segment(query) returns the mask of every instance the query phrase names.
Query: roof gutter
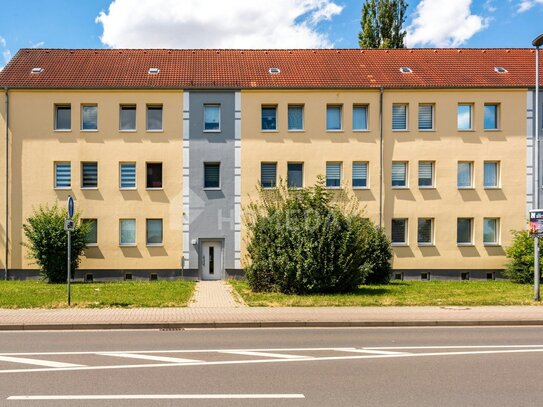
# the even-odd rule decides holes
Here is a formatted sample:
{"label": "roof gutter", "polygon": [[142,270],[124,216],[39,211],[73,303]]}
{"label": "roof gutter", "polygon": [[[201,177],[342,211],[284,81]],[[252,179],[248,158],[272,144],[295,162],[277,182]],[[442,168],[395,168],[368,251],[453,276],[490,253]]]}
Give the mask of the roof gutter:
{"label": "roof gutter", "polygon": [[4,279],[7,281],[8,277],[9,241],[9,171],[9,103],[8,86],[4,87],[5,97],[5,167],[5,257],[4,266]]}

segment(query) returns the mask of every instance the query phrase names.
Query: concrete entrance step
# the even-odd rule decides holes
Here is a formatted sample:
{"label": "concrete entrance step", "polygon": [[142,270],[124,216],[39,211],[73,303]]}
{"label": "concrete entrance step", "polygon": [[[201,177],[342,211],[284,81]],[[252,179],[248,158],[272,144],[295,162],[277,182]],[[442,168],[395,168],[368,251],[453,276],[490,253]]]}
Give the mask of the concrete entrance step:
{"label": "concrete entrance step", "polygon": [[193,308],[232,308],[247,307],[243,301],[238,295],[234,293],[231,286],[227,283],[221,280],[215,281],[198,281],[196,288],[195,293],[188,307]]}

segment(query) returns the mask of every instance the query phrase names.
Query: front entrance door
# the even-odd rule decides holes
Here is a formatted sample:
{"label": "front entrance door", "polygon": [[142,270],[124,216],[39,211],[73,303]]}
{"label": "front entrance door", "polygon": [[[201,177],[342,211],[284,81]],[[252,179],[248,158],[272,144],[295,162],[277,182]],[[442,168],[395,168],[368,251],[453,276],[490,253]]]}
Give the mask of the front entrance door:
{"label": "front entrance door", "polygon": [[207,280],[217,280],[222,278],[222,246],[221,242],[215,241],[206,241],[202,243],[201,259],[202,275],[202,279]]}

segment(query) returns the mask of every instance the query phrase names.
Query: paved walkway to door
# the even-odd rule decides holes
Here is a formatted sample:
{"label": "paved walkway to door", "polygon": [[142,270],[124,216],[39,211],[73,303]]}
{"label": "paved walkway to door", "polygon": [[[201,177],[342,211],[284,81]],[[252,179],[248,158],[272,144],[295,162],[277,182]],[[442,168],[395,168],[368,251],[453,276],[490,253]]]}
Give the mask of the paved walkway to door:
{"label": "paved walkway to door", "polygon": [[197,284],[194,296],[188,306],[192,308],[233,308],[244,307],[246,306],[240,297],[233,292],[231,285],[221,280],[215,281],[199,281]]}

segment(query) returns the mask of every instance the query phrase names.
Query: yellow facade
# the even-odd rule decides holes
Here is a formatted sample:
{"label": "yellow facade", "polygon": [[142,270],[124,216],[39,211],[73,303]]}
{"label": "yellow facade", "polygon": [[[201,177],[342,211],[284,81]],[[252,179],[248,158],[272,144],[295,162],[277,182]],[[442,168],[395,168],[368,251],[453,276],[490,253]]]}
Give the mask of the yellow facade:
{"label": "yellow facade", "polygon": [[[526,90],[463,90],[447,89],[425,90],[383,90],[383,202],[382,223],[389,234],[392,218],[408,218],[407,244],[394,246],[393,268],[401,269],[502,269],[506,261],[504,249],[511,241],[510,229],[524,229],[526,193],[525,171],[526,167],[526,124],[524,119],[526,110]],[[338,91],[311,90],[305,91],[270,91],[242,90],[242,204],[246,205],[255,195],[262,162],[277,162],[277,176],[286,179],[287,162],[302,162],[304,166],[304,185],[312,185],[319,174],[325,174],[326,162],[342,162],[342,183],[348,188],[351,183],[353,161],[368,161],[369,188],[354,192],[365,206],[369,218],[379,223],[380,90]],[[408,162],[408,186],[404,188],[391,188],[391,169],[393,160]],[[287,109],[289,105],[304,105],[304,131],[287,131]],[[434,188],[418,188],[418,161],[434,161]],[[500,174],[499,188],[483,188],[483,167],[485,161],[499,162]],[[417,218],[433,218],[433,244],[425,246],[417,244]],[[457,244],[457,218],[473,218],[473,244],[463,246]],[[408,108],[408,131],[392,131],[392,104],[406,104]],[[461,189],[457,188],[457,166],[459,161],[473,162],[473,188]],[[473,130],[460,132],[457,127],[457,108],[459,103],[473,105]],[[483,218],[499,218],[499,241],[497,245],[483,244]],[[418,131],[418,104],[432,104],[434,108],[434,130]],[[326,131],[326,105],[342,105],[342,131]],[[352,105],[368,105],[368,131],[352,131]],[[277,131],[261,131],[261,106],[277,106]],[[498,130],[483,130],[484,104],[497,104],[499,121]]]}
{"label": "yellow facade", "polygon": [[[10,192],[10,234],[11,238],[9,268],[14,270],[34,268],[23,245],[22,224],[38,205],[58,203],[64,208],[68,195],[72,195],[83,218],[98,219],[98,244],[88,249],[81,263],[80,269],[179,269],[182,247],[182,129],[183,91],[131,91],[9,90],[9,111],[11,146],[10,177],[12,184]],[[137,188],[133,190],[121,190],[119,186],[119,162],[136,162]],[[119,238],[119,219],[136,219],[136,245],[121,248]],[[162,190],[146,190],[146,166],[147,162],[161,162],[163,167]],[[98,188],[92,189],[81,188],[81,162],[98,162]],[[81,131],[81,104],[98,105],[98,129],[94,131]],[[54,162],[71,162],[71,189],[55,189]],[[121,104],[136,105],[137,126],[135,131],[119,131],[120,108]],[[146,131],[146,105],[163,105],[163,131]],[[151,246],[146,244],[146,219],[163,219],[163,244]],[[71,131],[55,131],[55,105],[71,104]],[[2,189],[0,209],[4,214],[4,197]],[[3,113],[0,125],[5,127]],[[4,218],[0,223],[4,231]],[[3,166],[0,175],[4,179]]]}

